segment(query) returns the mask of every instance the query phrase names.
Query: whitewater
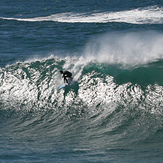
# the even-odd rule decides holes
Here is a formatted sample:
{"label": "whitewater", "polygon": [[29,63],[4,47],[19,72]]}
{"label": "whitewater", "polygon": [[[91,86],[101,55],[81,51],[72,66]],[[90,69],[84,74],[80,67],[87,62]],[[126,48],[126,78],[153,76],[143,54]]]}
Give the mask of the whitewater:
{"label": "whitewater", "polygon": [[163,9],[162,7],[154,6],[150,6],[152,7],[134,9],[132,10],[120,11],[116,12],[92,13],[75,13],[71,12],[65,13],[61,13],[44,17],[26,18],[9,18],[1,17],[1,19],[11,20],[24,21],[34,22],[41,21],[52,21],[66,23],[101,23],[118,22],[122,22],[136,24],[162,24],[163,22]]}

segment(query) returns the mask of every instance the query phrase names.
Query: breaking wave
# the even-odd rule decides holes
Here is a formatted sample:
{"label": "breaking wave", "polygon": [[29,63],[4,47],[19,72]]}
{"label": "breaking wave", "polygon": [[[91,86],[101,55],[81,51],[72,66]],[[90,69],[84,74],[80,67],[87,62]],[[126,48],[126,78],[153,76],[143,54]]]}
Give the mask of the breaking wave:
{"label": "breaking wave", "polygon": [[[82,56],[68,56],[64,58],[53,56],[47,58],[15,63],[4,68],[0,68],[0,111],[1,131],[6,133],[6,128],[18,139],[31,136],[33,140],[40,138],[33,144],[30,145],[34,147],[38,141],[41,144],[45,144],[44,139],[49,139],[49,144],[55,141],[56,145],[65,147],[67,142],[74,142],[74,136],[78,137],[77,142],[79,145],[80,149],[72,149],[76,152],[89,152],[89,150],[100,150],[106,149],[111,151],[115,149],[135,149],[140,146],[144,148],[143,143],[148,148],[149,139],[155,141],[155,145],[159,144],[162,139],[162,123],[163,105],[162,101],[163,93],[163,59],[158,57],[153,49],[156,58],[151,57],[152,52],[147,61],[143,61],[142,56],[135,66],[131,56],[127,59],[126,49],[123,57],[129,61],[131,60],[130,65],[126,67],[123,58],[121,63],[116,57],[109,62],[107,58],[115,46],[117,37],[121,40],[127,40],[116,34],[113,39],[112,50],[103,44],[97,54],[90,51],[90,47],[95,44],[90,40]],[[69,88],[58,90],[63,83],[60,72],[58,71],[62,69],[70,70],[73,74],[74,78],[76,84]],[[109,45],[109,41],[102,37],[99,43]],[[102,142],[102,146],[95,146],[94,141]],[[100,53],[104,57],[104,51],[106,59],[99,60]],[[139,35],[133,43],[138,42]],[[120,50],[114,49],[117,55]],[[148,56],[141,50],[142,55]],[[136,35],[130,34],[127,38]],[[120,49],[126,46],[123,43]],[[130,49],[131,55],[135,54]],[[146,51],[150,47],[148,44]],[[154,38],[158,38],[156,34]],[[90,144],[89,149],[87,144]],[[137,49],[139,54],[139,47]]]}
{"label": "breaking wave", "polygon": [[[155,144],[159,144],[162,139],[162,123],[163,105],[162,101],[163,93],[163,69],[162,67],[163,61],[161,60],[136,67],[125,69],[118,65],[112,65],[95,61],[90,61],[83,65],[79,60],[84,60],[81,58],[63,58],[52,57],[44,59],[13,64],[0,69],[0,110],[1,132],[6,131],[6,127],[16,138],[21,140],[23,136],[28,137],[32,135],[32,140],[39,138],[35,143],[30,145],[34,147],[38,141],[41,144],[45,144],[44,139],[50,139],[48,143],[55,142],[58,147],[65,147],[67,142],[77,141],[79,148],[75,148],[73,152],[88,152],[93,149],[100,150],[106,149],[111,150],[125,148],[132,149],[148,143],[150,139],[155,140]],[[59,72],[60,69],[67,69],[73,72],[77,84],[63,90],[58,89],[62,85],[61,76]],[[95,146],[93,141],[99,141],[103,143],[102,146]],[[74,141],[74,135],[79,138]],[[90,144],[89,148],[86,144]],[[83,139],[85,140],[83,145]]]}
{"label": "breaking wave", "polygon": [[[148,31],[144,32],[121,33],[117,32],[105,34],[105,36],[99,36],[90,40],[83,51],[83,55],[72,57],[68,56],[64,58],[60,57],[54,57],[54,55],[48,58],[37,60],[39,59],[9,65],[0,69],[0,93],[2,108],[8,108],[12,107],[16,108],[20,108],[21,106],[29,108],[54,108],[63,107],[63,105],[73,103],[79,100],[78,106],[82,107],[86,106],[86,107],[113,103],[113,101],[121,105],[126,99],[126,102],[130,101],[134,102],[134,105],[139,105],[142,101],[146,103],[148,97],[158,99],[146,104],[149,106],[161,105],[162,87],[163,83],[162,68],[163,50],[162,46],[163,42],[163,34],[152,31]],[[69,90],[61,91],[57,90],[62,83],[59,70],[64,69],[70,70],[74,75],[74,79],[79,83],[73,87],[73,91]],[[161,113],[161,106],[157,108]],[[129,108],[131,103],[126,104]]]}
{"label": "breaking wave", "polygon": [[11,20],[24,21],[34,22],[41,21],[51,21],[65,23],[102,23],[117,22],[121,22],[135,24],[162,24],[163,22],[163,9],[162,7],[152,6],[151,7],[141,8],[130,10],[115,12],[111,12],[91,13],[70,13],[72,12],[65,13],[61,13],[55,14],[48,16],[43,17],[27,18],[9,18],[1,17],[1,19]]}
{"label": "breaking wave", "polygon": [[[51,58],[38,61],[19,63],[0,69],[0,85],[1,109],[12,108],[18,109],[26,108],[30,109],[53,108],[58,109],[61,107],[69,106],[73,107],[85,108],[101,106],[102,108],[107,105],[115,105],[114,110],[118,106],[124,105],[124,107],[131,108],[137,106],[144,109],[150,110],[153,112],[161,113],[163,85],[162,70],[162,60],[130,69],[121,69],[120,67],[97,62],[90,62],[84,65],[78,65],[78,58],[73,58],[73,63],[67,67],[68,62],[70,62],[70,58],[62,59]],[[66,90],[61,90],[57,89],[62,85],[61,77],[59,71],[60,69],[64,69],[65,67],[70,68],[74,75],[74,80],[78,80],[78,84],[71,88],[67,88]]]}

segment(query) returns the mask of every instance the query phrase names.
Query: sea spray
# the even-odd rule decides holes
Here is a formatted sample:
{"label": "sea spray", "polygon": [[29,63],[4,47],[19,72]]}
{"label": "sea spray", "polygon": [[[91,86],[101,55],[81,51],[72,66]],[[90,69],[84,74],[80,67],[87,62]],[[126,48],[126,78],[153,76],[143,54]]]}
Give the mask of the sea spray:
{"label": "sea spray", "polygon": [[163,58],[163,34],[158,32],[152,31],[143,31],[139,32],[111,32],[104,35],[100,35],[95,37],[89,41],[85,49],[85,56],[86,58],[90,58],[90,60],[97,60],[98,62],[112,64],[118,64],[134,66],[140,64],[144,64],[158,60],[162,58]]}

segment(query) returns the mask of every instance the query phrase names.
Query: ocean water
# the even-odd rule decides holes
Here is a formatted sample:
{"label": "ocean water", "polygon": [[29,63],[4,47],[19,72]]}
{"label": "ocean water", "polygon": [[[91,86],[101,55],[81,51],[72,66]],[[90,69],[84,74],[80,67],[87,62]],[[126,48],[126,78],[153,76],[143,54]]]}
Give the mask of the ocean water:
{"label": "ocean water", "polygon": [[[101,0],[45,0],[27,0],[1,0],[0,3],[0,162],[3,163],[41,162],[74,163],[100,162],[104,163],[113,162],[122,162],[126,163],[139,162],[163,163],[163,0],[150,0],[146,1],[138,0]],[[71,71],[75,82],[73,86],[59,90],[59,87],[64,83],[58,70],[62,69]]]}

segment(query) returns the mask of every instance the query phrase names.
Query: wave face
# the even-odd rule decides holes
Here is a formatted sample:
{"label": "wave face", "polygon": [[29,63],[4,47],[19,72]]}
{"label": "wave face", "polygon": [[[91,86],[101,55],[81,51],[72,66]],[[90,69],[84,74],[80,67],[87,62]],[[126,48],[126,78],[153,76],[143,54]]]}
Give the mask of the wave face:
{"label": "wave face", "polygon": [[76,13],[70,12],[55,14],[48,16],[43,17],[25,18],[9,18],[1,17],[1,19],[11,20],[24,21],[34,22],[47,21],[51,21],[65,23],[104,23],[117,22],[121,22],[135,24],[163,24],[163,9],[162,7],[154,6],[150,6],[152,7],[139,8],[131,10],[122,11],[114,12],[103,12],[97,13],[99,12],[91,13]]}

